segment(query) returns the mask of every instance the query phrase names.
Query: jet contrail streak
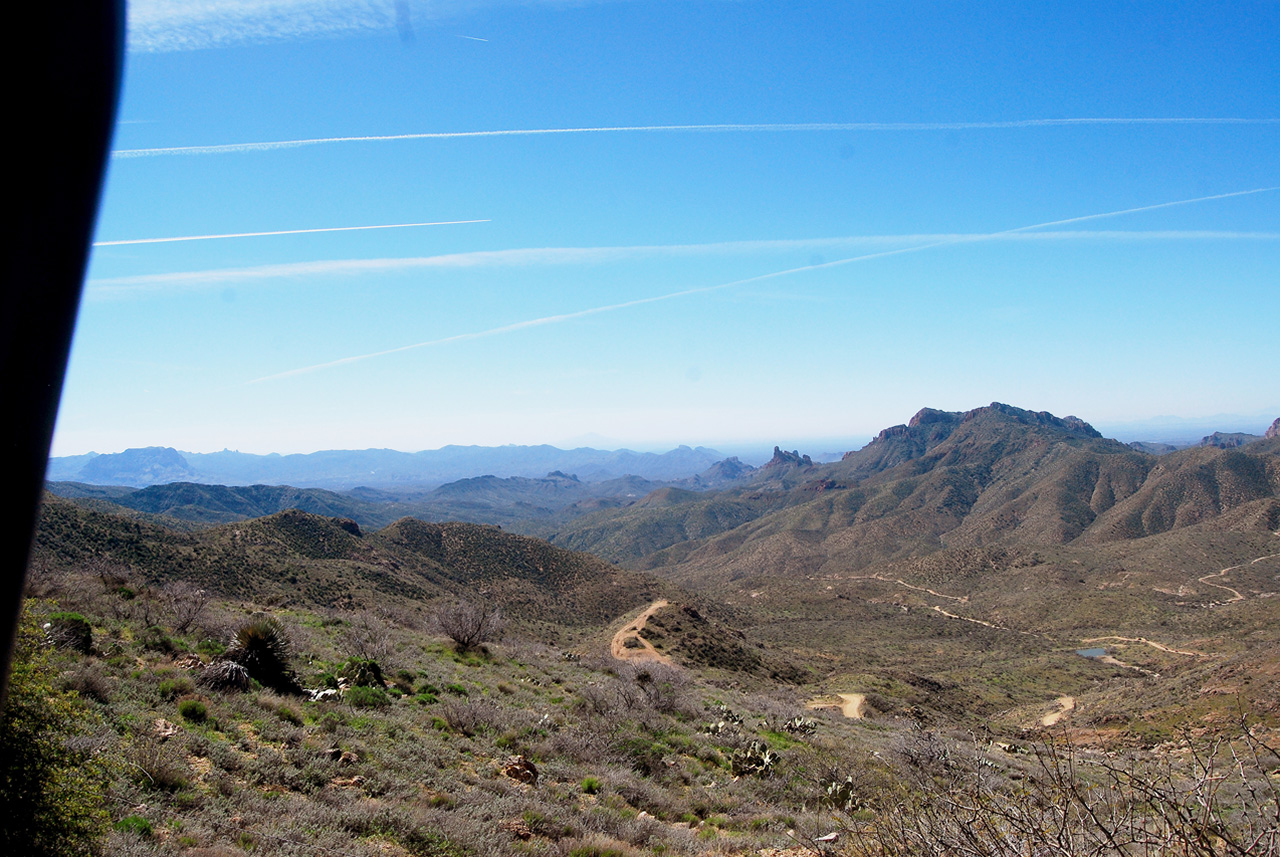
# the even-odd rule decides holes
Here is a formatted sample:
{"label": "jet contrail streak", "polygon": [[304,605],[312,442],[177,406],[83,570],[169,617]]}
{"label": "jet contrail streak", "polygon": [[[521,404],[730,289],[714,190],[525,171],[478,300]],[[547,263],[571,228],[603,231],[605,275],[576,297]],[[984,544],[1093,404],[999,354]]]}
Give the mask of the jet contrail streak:
{"label": "jet contrail streak", "polygon": [[492,222],[486,218],[481,220],[468,220],[359,226],[270,231],[156,238],[118,240],[94,242],[94,247],[132,245],[237,238],[352,231],[387,229],[480,223]]}
{"label": "jet contrail streak", "polygon": [[1133,117],[1127,118],[1085,117],[1081,118],[1034,119],[982,122],[886,123],[876,122],[833,123],[711,124],[621,126],[434,132],[388,135],[350,136],[209,145],[115,150],[111,156],[118,158],[211,154],[260,151],[335,143],[372,142],[459,138],[638,132],[749,132],[886,131],[890,132],[1019,129],[1027,128],[1102,125],[1279,125],[1279,118],[1208,117]]}
{"label": "jet contrail streak", "polygon": [[518,322],[486,330],[461,334],[354,356],[265,376],[248,382],[252,384],[285,378],[412,350],[489,337],[535,327],[558,323],[603,313],[717,291],[814,270],[819,270],[865,261],[967,243],[977,243],[1027,231],[1072,222],[1112,217],[1175,206],[1275,191],[1280,187],[1268,187],[1188,199],[1028,225],[995,232],[955,237],[918,245],[781,270],[725,283],[682,290],[676,292]]}
{"label": "jet contrail streak", "polygon": [[1010,234],[1042,228],[1148,211],[1202,202],[1250,195],[1280,190],[1280,186],[1276,186],[1214,195],[1184,200],[1168,202],[1099,214],[1083,216],[1022,227],[997,234]]}

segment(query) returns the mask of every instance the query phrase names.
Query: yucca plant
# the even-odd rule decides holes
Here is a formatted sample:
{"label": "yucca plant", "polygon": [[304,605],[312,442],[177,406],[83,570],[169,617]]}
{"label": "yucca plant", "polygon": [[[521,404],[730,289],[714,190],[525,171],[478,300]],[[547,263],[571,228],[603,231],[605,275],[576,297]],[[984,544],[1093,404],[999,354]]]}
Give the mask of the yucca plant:
{"label": "yucca plant", "polygon": [[198,675],[197,680],[200,684],[213,690],[224,691],[247,691],[250,687],[250,676],[248,670],[240,664],[231,660],[220,660],[212,663],[201,671]]}
{"label": "yucca plant", "polygon": [[250,620],[236,628],[224,657],[243,666],[251,677],[265,686],[284,693],[295,693],[301,690],[294,673],[289,664],[289,641],[284,628],[274,617],[263,617]]}

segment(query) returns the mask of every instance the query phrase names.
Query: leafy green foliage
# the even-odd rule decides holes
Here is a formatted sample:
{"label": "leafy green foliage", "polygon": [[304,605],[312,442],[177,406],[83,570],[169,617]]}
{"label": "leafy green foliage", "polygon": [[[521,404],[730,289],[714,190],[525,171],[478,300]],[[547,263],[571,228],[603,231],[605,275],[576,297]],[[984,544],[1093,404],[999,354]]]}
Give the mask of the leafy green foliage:
{"label": "leafy green foliage", "polygon": [[69,741],[86,729],[87,717],[72,695],[55,690],[47,652],[41,645],[41,636],[29,608],[23,613],[7,702],[0,723],[0,804],[4,809],[4,822],[0,827],[0,853],[42,856],[92,854],[106,821],[102,798],[105,772],[100,762],[83,750],[73,748]]}
{"label": "leafy green foliage", "polygon": [[189,700],[184,700],[178,705],[179,714],[187,721],[198,724],[204,723],[208,717],[208,713],[206,705],[202,702],[198,700],[191,699]]}
{"label": "leafy green foliage", "polygon": [[343,700],[355,708],[384,708],[391,704],[390,698],[385,691],[380,688],[362,685],[358,685],[348,688],[343,695]]}
{"label": "leafy green foliage", "polygon": [[154,831],[151,823],[146,818],[136,815],[130,815],[116,821],[113,827],[115,830],[134,834],[140,837],[148,838],[152,836]]}

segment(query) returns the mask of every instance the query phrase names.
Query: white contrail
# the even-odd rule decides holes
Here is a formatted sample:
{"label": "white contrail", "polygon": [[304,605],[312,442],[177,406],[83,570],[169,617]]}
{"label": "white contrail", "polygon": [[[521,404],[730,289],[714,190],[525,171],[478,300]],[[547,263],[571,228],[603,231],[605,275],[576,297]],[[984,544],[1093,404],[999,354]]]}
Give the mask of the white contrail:
{"label": "white contrail", "polygon": [[148,244],[221,239],[319,233],[387,229],[480,223],[491,222],[488,218],[479,220],[466,220],[341,227],[336,227],[223,234],[119,240],[93,242],[94,247]]}
{"label": "white contrail", "polygon": [[802,132],[847,131],[882,132],[1023,129],[1027,128],[1100,125],[1280,125],[1280,118],[1206,117],[1140,117],[1134,118],[1086,117],[1082,118],[1034,119],[982,122],[882,123],[878,122],[829,123],[715,124],[620,126],[433,132],[387,135],[350,136],[194,146],[166,147],[116,150],[111,154],[118,159],[170,155],[191,155],[262,151],[324,144],[489,137],[640,132]]}
{"label": "white contrail", "polygon": [[986,241],[1064,223],[1105,218],[1175,206],[1275,191],[1280,187],[1267,187],[1156,204],[1028,225],[995,232],[955,237],[918,245],[781,270],[715,285],[693,288],[665,294],[518,322],[486,330],[461,334],[359,355],[299,368],[254,379],[247,383],[258,383],[295,376],[407,351],[484,338],[525,329],[572,320],[598,314],[732,288],[809,271],[818,270],[946,246]]}
{"label": "white contrail", "polygon": [[1250,195],[1280,190],[1280,186],[1233,192],[1196,198],[1163,203],[1098,214],[1065,219],[1008,230],[1009,234],[1028,231],[1034,229],[1042,228],[1148,211],[1202,202]]}
{"label": "white contrail", "polygon": [[993,236],[983,233],[945,233],[864,235],[795,239],[762,239],[692,244],[523,248],[476,251],[419,257],[393,257],[321,260],[242,267],[90,279],[87,284],[91,298],[170,288],[196,288],[240,282],[429,269],[610,264],[636,258],[816,251],[830,251],[860,246],[951,243],[981,240],[1035,241],[1122,241],[1126,242],[1208,240],[1280,241],[1280,232],[1189,230],[1124,231],[1120,230],[1067,230],[1063,231],[1014,232]]}

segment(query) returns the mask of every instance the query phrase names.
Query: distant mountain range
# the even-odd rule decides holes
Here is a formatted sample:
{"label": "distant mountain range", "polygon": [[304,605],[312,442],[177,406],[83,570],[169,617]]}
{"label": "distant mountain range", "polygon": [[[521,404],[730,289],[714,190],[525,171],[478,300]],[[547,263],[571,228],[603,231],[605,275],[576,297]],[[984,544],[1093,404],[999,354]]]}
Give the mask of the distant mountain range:
{"label": "distant mountain range", "polygon": [[572,475],[584,482],[598,482],[628,476],[657,481],[679,480],[701,473],[726,456],[710,448],[681,446],[665,453],[643,453],[624,449],[611,451],[588,448],[565,450],[547,445],[510,447],[452,446],[413,453],[384,449],[322,451],[308,454],[260,455],[227,450],[215,453],[189,453],[166,447],[132,448],[119,453],[57,457],[50,459],[46,477],[49,481],[71,481],[97,485],[118,485],[138,488],[177,482],[225,485],[288,485],[300,488],[352,489],[357,487],[425,489],[466,478],[480,476],[537,478],[555,470]]}
{"label": "distant mountain range", "polygon": [[[1220,716],[1239,695],[1280,718],[1280,626],[1275,622],[1280,570],[1280,420],[1262,436],[1216,432],[1194,446],[1157,455],[1108,438],[1082,420],[995,403],[960,413],[924,408],[906,424],[885,428],[871,443],[831,464],[781,448],[759,469],[728,458],[678,480],[621,477],[591,482],[558,470],[542,476],[473,476],[425,491],[168,484],[139,489],[62,483],[49,488],[76,501],[47,500],[36,558],[70,566],[103,559],[123,564],[157,582],[180,576],[235,596],[356,607],[393,597],[413,606],[436,596],[485,590],[544,640],[568,640],[578,633],[555,623],[597,625],[658,598],[686,592],[717,610],[750,644],[706,662],[748,662],[746,654],[777,655],[822,671],[831,690],[857,690],[878,712],[997,716],[1069,694],[1080,699],[1074,718],[1094,729],[1156,718]],[[133,461],[155,475],[193,461],[162,452]],[[1113,661],[1100,665],[1076,652],[1104,647]],[[199,532],[174,532],[174,519],[200,522]],[[739,639],[721,629],[704,638]]]}

